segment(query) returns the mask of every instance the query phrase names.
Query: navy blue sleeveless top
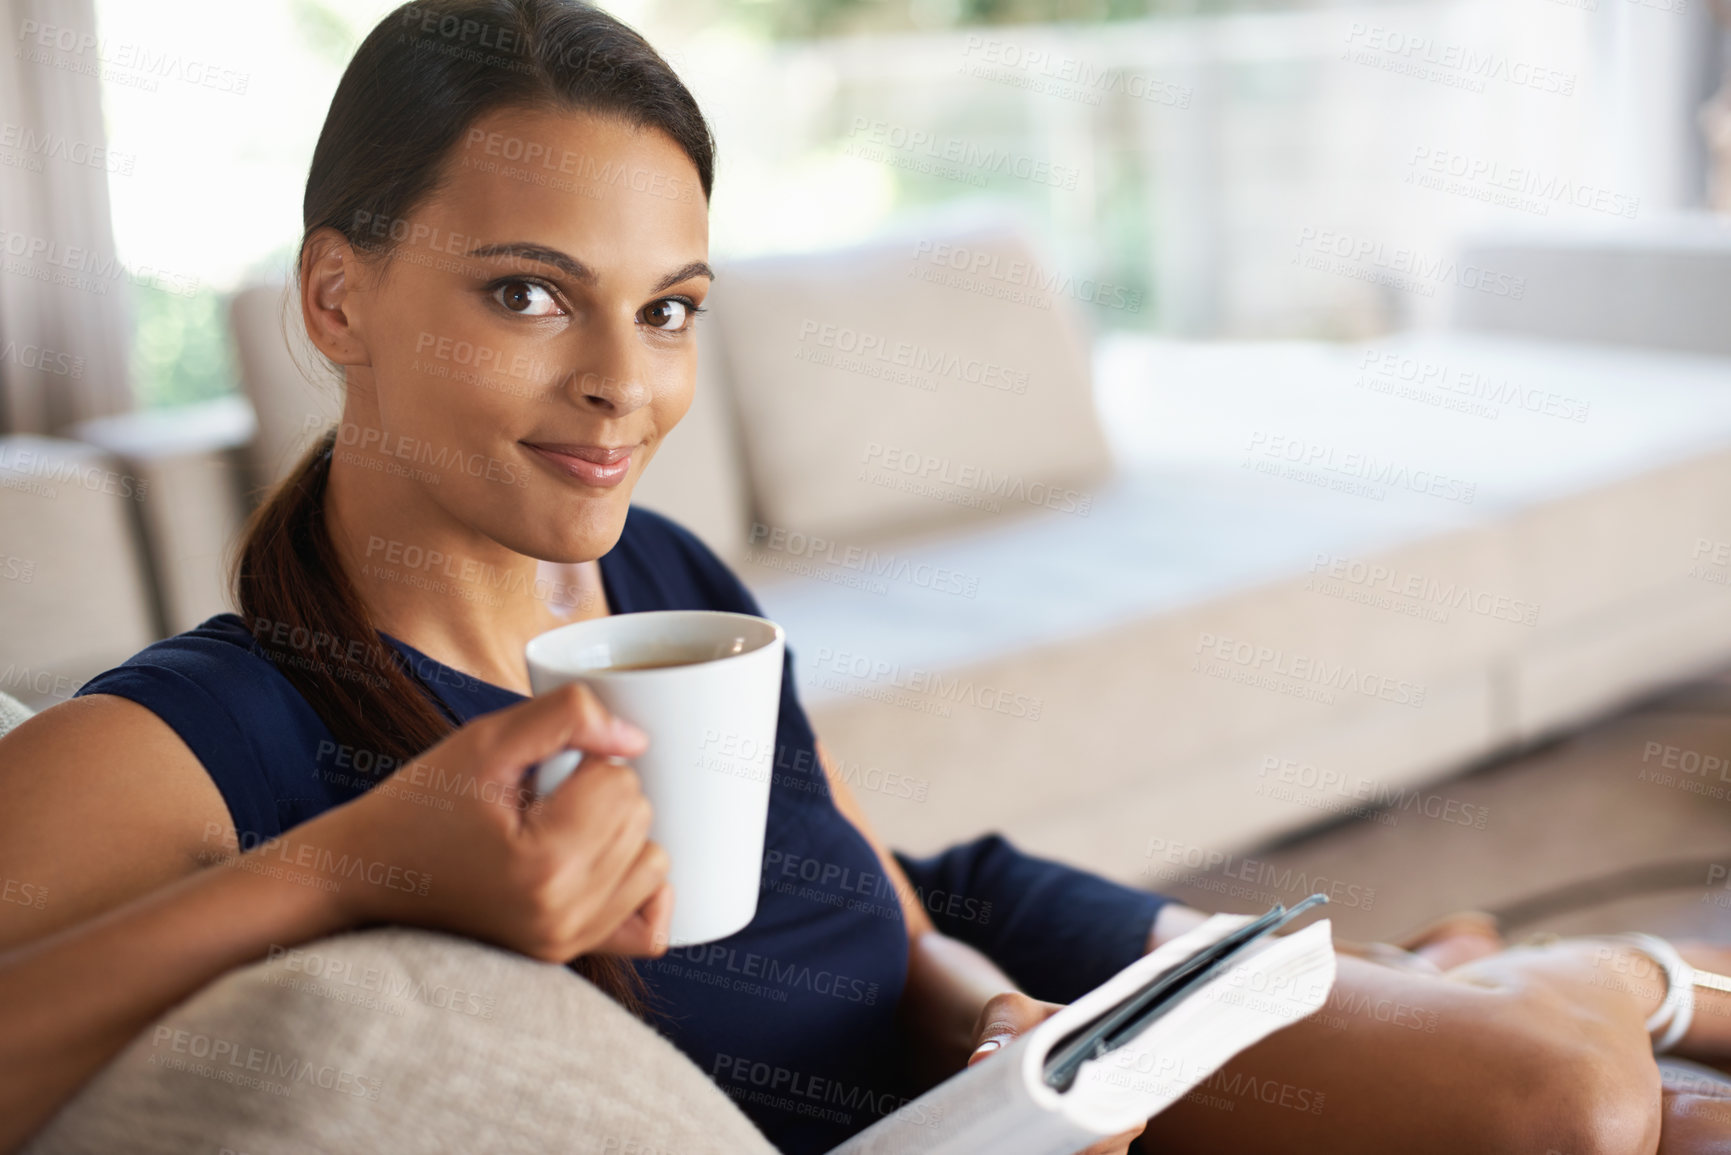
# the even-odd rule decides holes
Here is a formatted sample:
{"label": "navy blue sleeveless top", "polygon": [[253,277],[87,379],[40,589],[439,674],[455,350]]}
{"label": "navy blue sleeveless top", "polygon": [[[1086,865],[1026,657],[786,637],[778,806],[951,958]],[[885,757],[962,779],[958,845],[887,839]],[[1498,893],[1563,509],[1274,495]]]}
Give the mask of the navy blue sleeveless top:
{"label": "navy blue sleeveless top", "polygon": [[[791,644],[784,669],[758,913],[747,928],[721,942],[674,949],[661,959],[635,961],[651,992],[651,1022],[705,1071],[784,1153],[820,1155],[918,1093],[907,1081],[894,1014],[907,975],[908,936],[895,890],[867,841],[834,805],[795,686]],[[226,802],[244,850],[362,793],[383,776],[363,752],[345,748],[259,648],[241,617],[223,613],[180,635],[156,643],[78,690],[126,697],[152,710],[177,732],[206,768]],[[1139,956],[1162,898],[1023,853],[993,834],[926,859],[896,855],[940,930],[981,948],[1034,997],[1069,1002]],[[763,615],[752,593],[698,538],[663,515],[632,505],[619,541],[599,562],[607,602],[615,614],[667,609],[713,609]],[[458,724],[522,700],[520,695],[443,665],[400,641],[384,636]]]}

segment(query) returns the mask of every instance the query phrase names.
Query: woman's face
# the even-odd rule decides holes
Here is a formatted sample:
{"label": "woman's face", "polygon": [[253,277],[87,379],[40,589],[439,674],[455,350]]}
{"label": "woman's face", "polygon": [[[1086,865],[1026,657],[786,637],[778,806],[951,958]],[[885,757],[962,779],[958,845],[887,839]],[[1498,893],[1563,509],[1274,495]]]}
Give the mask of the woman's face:
{"label": "woman's face", "polygon": [[509,108],[478,119],[452,149],[440,188],[404,220],[357,222],[371,236],[401,238],[386,261],[344,261],[343,313],[359,353],[348,363],[346,405],[336,455],[363,453],[373,483],[391,488],[393,501],[425,501],[402,528],[448,519],[520,554],[555,562],[589,561],[611,549],[623,526],[632,489],[665,437],[690,407],[695,379],[695,312],[708,292],[707,207],[693,162],[665,133],[590,114]]}

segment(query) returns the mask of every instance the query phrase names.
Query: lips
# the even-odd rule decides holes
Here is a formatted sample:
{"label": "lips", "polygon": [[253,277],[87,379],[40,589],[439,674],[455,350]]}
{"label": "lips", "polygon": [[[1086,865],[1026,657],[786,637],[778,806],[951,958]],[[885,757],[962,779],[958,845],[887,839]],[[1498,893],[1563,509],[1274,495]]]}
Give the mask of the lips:
{"label": "lips", "polygon": [[559,443],[526,443],[532,448],[567,457],[573,457],[599,465],[612,465],[629,456],[634,446],[608,447]]}
{"label": "lips", "polygon": [[552,466],[583,483],[604,488],[616,485],[629,472],[632,454],[636,446],[614,446],[578,445],[566,443],[533,443],[523,442],[525,446]]}

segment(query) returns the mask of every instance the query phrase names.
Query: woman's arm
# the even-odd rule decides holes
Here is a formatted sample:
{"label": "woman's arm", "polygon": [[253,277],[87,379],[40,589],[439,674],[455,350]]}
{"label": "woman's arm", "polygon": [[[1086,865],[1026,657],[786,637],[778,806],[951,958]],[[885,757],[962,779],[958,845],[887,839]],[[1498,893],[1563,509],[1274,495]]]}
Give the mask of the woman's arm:
{"label": "woman's arm", "polygon": [[907,875],[870,826],[861,807],[832,762],[821,740],[815,746],[837,808],[856,828],[875,852],[899,899],[910,939],[908,979],[898,1013],[906,1030],[919,1040],[914,1056],[923,1085],[931,1085],[962,1068],[978,1044],[982,1010],[994,996],[1019,989],[985,954],[938,932]]}
{"label": "woman's arm", "polygon": [[[1061,1007],[1031,999],[982,952],[938,931],[897,859],[877,837],[847,785],[833,765],[820,741],[816,748],[838,810],[851,821],[872,848],[897,890],[910,936],[908,979],[897,1011],[905,1034],[914,1042],[911,1058],[914,1074],[923,1087],[933,1085],[971,1063],[989,1059],[990,1054]],[[1123,1155],[1142,1127],[1100,1141],[1077,1155]]]}
{"label": "woman's arm", "polygon": [[[68,1097],[156,1016],[225,971],[265,955],[270,944],[294,944],[332,934],[353,925],[356,916],[337,894],[304,882],[244,869],[239,860],[191,875],[101,915],[0,955],[0,1074],[0,1151],[11,1151],[54,1114]],[[280,849],[293,861],[303,846],[324,849],[315,821],[286,836]]]}
{"label": "woman's arm", "polygon": [[[0,741],[0,836],[8,878],[79,877],[89,893],[49,892],[48,899],[86,913],[50,933],[30,926],[26,909],[4,911],[7,948],[0,959],[0,1151],[12,1151],[153,1018],[215,977],[280,945],[290,945],[372,921],[402,922],[463,932],[553,962],[595,950],[641,955],[662,953],[668,914],[665,854],[647,840],[649,813],[632,770],[598,758],[640,754],[643,740],[618,733],[592,693],[576,685],[477,720],[393,775],[416,783],[413,791],[394,789],[392,779],[274,840],[211,869],[197,871],[185,851],[203,832],[166,827],[137,870],[107,844],[142,837],[136,828],[79,828],[59,811],[77,813],[94,780],[109,787],[103,766],[122,766],[140,791],[171,784],[187,767],[138,756],[163,750],[163,734],[111,703],[106,719],[100,702],[54,707]],[[483,802],[477,779],[511,799],[523,767],[573,743],[594,755],[537,809]],[[426,790],[449,792],[449,809],[423,804]],[[53,776],[61,783],[58,810],[40,784]],[[67,874],[59,859],[80,854],[90,859]],[[178,881],[161,882],[178,857],[185,863]],[[34,824],[60,831],[58,838],[24,833]],[[93,914],[91,893],[110,907]]]}
{"label": "woman's arm", "polygon": [[[1228,1142],[1248,1151],[1514,1150],[1651,1154],[1660,1128],[1660,1096],[1645,1023],[1663,995],[1659,984],[1633,985],[1617,977],[1631,967],[1651,969],[1627,948],[1589,940],[1565,940],[1552,948],[1508,950],[1439,974],[1397,969],[1342,954],[1334,991],[1323,1010],[1240,1055],[1195,1096],[1152,1121],[1150,1132],[1180,1152]],[[1189,907],[1164,909],[1151,937],[1150,949],[1194,927],[1208,916]],[[1323,1106],[1306,1116],[1266,1101],[1270,1087],[1302,1089]],[[1702,1045],[1728,1021],[1710,1009],[1684,1042]]]}
{"label": "woman's arm", "polygon": [[1591,951],[1554,949],[1509,953],[1442,977],[1398,970],[1349,956],[1339,956],[1335,987],[1324,1009],[1249,1049],[1150,1124],[1149,1133],[1163,1150],[1308,1153],[1512,1151],[1577,1155],[1652,1155],[1659,1133],[1659,1084],[1644,1021],[1659,1004],[1596,986]]}

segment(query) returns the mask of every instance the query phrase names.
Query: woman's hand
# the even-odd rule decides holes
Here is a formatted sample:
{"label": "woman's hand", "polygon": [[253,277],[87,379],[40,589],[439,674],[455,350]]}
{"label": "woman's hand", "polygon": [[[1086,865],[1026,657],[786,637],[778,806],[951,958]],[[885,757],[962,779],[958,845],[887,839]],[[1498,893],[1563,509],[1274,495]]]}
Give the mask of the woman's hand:
{"label": "woman's hand", "polygon": [[[1036,1000],[1022,993],[1012,991],[995,996],[986,1003],[981,1012],[976,1030],[976,1045],[967,1062],[968,1067],[987,1059],[1023,1033],[1063,1009],[1062,1005]],[[1094,1144],[1077,1155],[1125,1155],[1130,1142],[1144,1131],[1145,1123]]]}
{"label": "woman's hand", "polygon": [[[666,852],[648,839],[652,811],[633,768],[603,757],[633,757],[647,748],[646,735],[608,713],[588,687],[572,684],[472,721],[360,797],[297,828],[289,837],[320,849],[314,860],[329,874],[336,867],[337,897],[356,922],[384,921],[450,930],[492,942],[544,961],[561,962],[595,951],[645,958],[665,953],[672,901]],[[553,793],[538,800],[522,779],[526,767],[569,747],[589,755]]]}

